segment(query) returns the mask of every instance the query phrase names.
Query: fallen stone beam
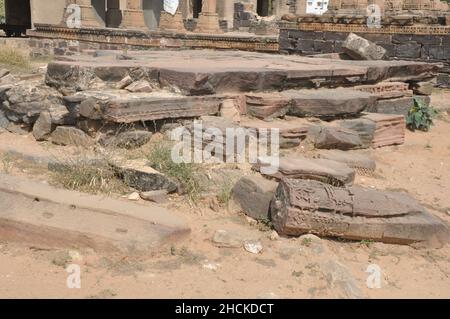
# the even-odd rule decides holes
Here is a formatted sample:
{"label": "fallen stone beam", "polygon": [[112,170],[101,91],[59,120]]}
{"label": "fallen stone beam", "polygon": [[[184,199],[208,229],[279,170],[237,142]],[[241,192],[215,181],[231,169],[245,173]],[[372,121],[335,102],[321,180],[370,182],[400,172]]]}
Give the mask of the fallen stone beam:
{"label": "fallen stone beam", "polygon": [[313,233],[320,236],[335,237],[354,240],[370,240],[396,244],[414,244],[419,243],[439,247],[449,242],[450,234],[448,227],[443,221],[432,215],[415,200],[407,194],[374,190],[360,187],[339,188],[315,181],[285,179],[281,181],[271,205],[271,216],[273,224],[279,234],[289,236],[297,236],[307,233]]}
{"label": "fallen stone beam", "polygon": [[36,182],[21,178],[2,174],[0,178],[0,239],[7,241],[15,241],[48,247],[90,247],[97,251],[109,253],[141,254],[160,249],[161,246],[188,235],[190,230],[184,220],[163,208],[152,205],[142,205],[108,197],[90,195],[55,188],[43,183]]}
{"label": "fallen stone beam", "polygon": [[330,160],[299,157],[283,157],[279,159],[279,165],[277,173],[265,174],[262,168],[271,164],[264,157],[260,157],[254,168],[262,173],[262,174],[277,180],[282,180],[283,178],[302,179],[311,179],[338,186],[349,185],[353,183],[355,176],[355,170],[348,167],[346,164]]}
{"label": "fallen stone beam", "polygon": [[218,114],[223,99],[218,96],[188,97],[178,96],[159,96],[150,95],[148,96],[133,96],[126,98],[121,97],[108,99],[91,97],[82,102],[80,106],[80,114],[87,118],[97,120],[105,120],[116,123],[130,123],[138,121],[149,121],[162,119],[181,118],[190,118]]}

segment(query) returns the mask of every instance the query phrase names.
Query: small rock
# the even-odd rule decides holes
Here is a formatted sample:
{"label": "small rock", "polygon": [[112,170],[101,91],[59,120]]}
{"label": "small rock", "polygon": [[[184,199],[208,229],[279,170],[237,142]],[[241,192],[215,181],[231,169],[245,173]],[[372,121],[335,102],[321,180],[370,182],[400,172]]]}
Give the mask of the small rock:
{"label": "small rock", "polygon": [[433,84],[430,82],[416,82],[411,85],[414,94],[423,95],[424,95],[428,96],[432,94],[433,88]]}
{"label": "small rock", "polygon": [[315,147],[319,149],[334,149],[347,150],[362,147],[363,144],[360,137],[358,133],[349,129],[342,128],[338,127],[322,127],[315,136],[312,137]]}
{"label": "small rock", "polygon": [[356,60],[381,60],[385,57],[386,51],[384,48],[376,44],[353,33],[350,33],[349,35],[342,45],[343,51],[352,58]]}
{"label": "small rock", "polygon": [[0,128],[6,129],[8,127],[9,123],[9,122],[8,118],[7,118],[2,110],[0,110]]}
{"label": "small rock", "polygon": [[141,197],[139,193],[135,192],[134,192],[127,197],[129,200],[138,201]]}
{"label": "small rock", "polygon": [[50,114],[52,123],[58,125],[62,125],[67,124],[66,119],[70,114],[66,106],[59,104],[52,104],[49,108],[48,110]]}
{"label": "small rock", "polygon": [[55,127],[52,123],[52,119],[49,111],[43,111],[35,123],[33,127],[33,135],[37,141],[43,141],[47,140],[55,128]]}
{"label": "small rock", "polygon": [[233,189],[233,200],[241,207],[245,214],[254,219],[268,219],[270,206],[270,203],[275,193],[278,183],[266,179],[258,174],[241,178],[236,184]]}
{"label": "small rock", "polygon": [[269,238],[270,240],[275,241],[280,239],[280,237],[276,231],[274,230],[270,233]]}
{"label": "small rock", "polygon": [[142,80],[134,82],[126,87],[126,90],[133,93],[149,93],[153,91],[152,87],[151,87],[150,83],[144,80]]}
{"label": "small rock", "polygon": [[131,149],[138,148],[144,145],[149,142],[153,134],[151,132],[142,130],[134,130],[136,131],[125,132],[121,133],[116,136],[111,137],[106,140],[103,144],[106,146],[110,146],[127,149]]}
{"label": "small rock", "polygon": [[123,89],[127,87],[133,83],[133,80],[130,76],[126,76],[120,81],[116,84],[116,88],[119,89]]}
{"label": "small rock", "polygon": [[251,240],[249,241],[245,241],[244,243],[244,247],[247,252],[249,252],[253,254],[259,254],[262,252],[263,248],[262,244],[258,241]]}
{"label": "small rock", "polygon": [[215,246],[223,248],[238,248],[242,246],[242,241],[237,238],[233,238],[235,237],[225,230],[217,230],[214,235],[212,241],[213,242]]}
{"label": "small rock", "polygon": [[94,142],[87,134],[80,130],[74,127],[64,126],[58,126],[53,132],[50,137],[53,143],[59,145],[68,145],[81,146],[85,147],[92,146]]}
{"label": "small rock", "polygon": [[324,244],[322,239],[315,235],[311,234],[307,234],[299,237],[299,238],[301,245],[302,245],[311,249],[317,254],[321,254],[325,252],[327,248]]}
{"label": "small rock", "polygon": [[214,197],[210,199],[210,204],[209,202],[210,209],[214,211],[215,212],[219,212],[220,210],[220,205],[216,197]]}
{"label": "small rock", "polygon": [[156,191],[142,192],[140,193],[140,197],[145,200],[153,202],[158,204],[162,204],[166,203],[168,199],[167,197],[168,193],[167,190],[158,190]]}

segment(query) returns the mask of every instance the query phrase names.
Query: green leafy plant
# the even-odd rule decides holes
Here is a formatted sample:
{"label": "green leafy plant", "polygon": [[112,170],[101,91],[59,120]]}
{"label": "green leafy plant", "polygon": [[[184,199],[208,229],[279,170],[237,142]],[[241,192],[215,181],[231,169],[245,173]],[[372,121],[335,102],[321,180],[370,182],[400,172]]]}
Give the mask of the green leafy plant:
{"label": "green leafy plant", "polygon": [[428,131],[433,124],[433,120],[439,112],[431,106],[428,106],[423,103],[421,99],[417,98],[414,98],[414,105],[409,112],[406,119],[407,127],[413,131],[415,130]]}

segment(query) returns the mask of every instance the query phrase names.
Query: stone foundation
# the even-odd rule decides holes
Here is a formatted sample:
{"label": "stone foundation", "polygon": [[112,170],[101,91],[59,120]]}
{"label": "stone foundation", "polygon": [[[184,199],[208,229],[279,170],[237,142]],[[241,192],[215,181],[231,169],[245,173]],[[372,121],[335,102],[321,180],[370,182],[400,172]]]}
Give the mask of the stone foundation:
{"label": "stone foundation", "polygon": [[407,28],[402,28],[393,33],[384,30],[378,32],[365,30],[353,30],[348,26],[333,25],[333,28],[327,29],[324,24],[317,30],[304,30],[309,28],[305,25],[305,29],[295,27],[283,28],[280,31],[280,52],[291,54],[312,55],[316,54],[337,53],[342,52],[341,47],[350,32],[353,32],[381,46],[387,50],[387,57],[391,59],[412,60],[431,62],[442,62],[444,65],[443,73],[438,76],[438,85],[444,87],[449,87],[450,83],[450,28],[444,27],[428,28],[427,30],[413,27]]}

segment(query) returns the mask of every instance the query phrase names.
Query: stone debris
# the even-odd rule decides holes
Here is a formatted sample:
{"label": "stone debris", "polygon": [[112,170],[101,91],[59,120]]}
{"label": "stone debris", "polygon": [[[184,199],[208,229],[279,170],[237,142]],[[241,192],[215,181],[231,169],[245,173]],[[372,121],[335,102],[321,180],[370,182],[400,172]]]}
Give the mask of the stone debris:
{"label": "stone debris", "polygon": [[52,118],[50,112],[48,111],[43,111],[40,115],[33,127],[33,135],[37,141],[43,141],[48,139],[55,128],[55,126],[52,122]]}
{"label": "stone debris", "polygon": [[383,47],[376,45],[376,44],[353,33],[350,33],[347,38],[342,45],[343,52],[350,56],[352,58],[356,60],[381,60],[386,56],[386,51]]}
{"label": "stone debris", "polygon": [[368,155],[364,154],[360,152],[352,151],[328,150],[322,150],[317,153],[316,157],[319,158],[340,162],[345,164],[351,168],[357,169],[361,169],[369,171],[375,171],[376,167],[376,163],[374,159],[373,159]]}
{"label": "stone debris", "polygon": [[169,193],[173,193],[176,192],[178,187],[176,183],[166,176],[147,165],[147,161],[135,160],[124,160],[116,157],[111,164],[116,168],[126,184],[140,192],[145,192],[165,190]]}
{"label": "stone debris", "polygon": [[404,97],[413,95],[413,91],[409,89],[409,84],[402,82],[380,82],[380,83],[369,85],[365,85],[355,86],[354,89],[357,90],[375,95],[378,100],[391,99]]}
{"label": "stone debris", "polygon": [[133,83],[133,79],[128,75],[125,77],[120,81],[116,84],[116,88],[119,89],[124,89],[128,87]]}
{"label": "stone debris", "polygon": [[261,254],[263,250],[263,247],[260,241],[253,240],[249,240],[244,242],[244,249],[248,252],[254,254]]}
{"label": "stone debris", "polygon": [[431,96],[433,89],[433,84],[430,82],[413,82],[411,85],[414,94],[421,95]]}
{"label": "stone debris", "polygon": [[110,136],[102,141],[100,141],[102,145],[109,147],[115,147],[127,149],[131,149],[138,148],[148,143],[153,135],[151,132],[142,130],[134,130],[120,133],[115,136]]}
{"label": "stone debris", "polygon": [[135,192],[134,192],[127,196],[128,199],[133,201],[137,201],[141,198],[139,193]]}
{"label": "stone debris", "polygon": [[324,126],[318,125],[310,129],[308,133],[308,139],[314,143],[315,148],[320,149],[334,149],[345,150],[363,148],[363,143],[358,132],[349,129],[336,126]]}
{"label": "stone debris", "polygon": [[134,82],[126,87],[124,88],[128,91],[134,93],[149,93],[153,91],[153,89],[149,82],[148,82],[144,80],[142,80]]}
{"label": "stone debris", "polygon": [[291,103],[291,98],[284,96],[279,93],[254,93],[245,95],[246,101],[246,113],[251,116],[262,119],[267,119],[281,117],[286,115]]}
{"label": "stone debris", "polygon": [[278,183],[267,179],[259,175],[249,175],[241,178],[235,185],[232,192],[233,199],[241,208],[246,215],[257,220],[268,220],[269,218],[270,203],[275,193]]}
{"label": "stone debris", "polygon": [[271,205],[271,214],[273,225],[279,234],[287,236],[297,236],[307,233],[311,233],[321,236],[336,237],[355,240],[370,240],[396,244],[410,244],[421,243],[434,246],[442,246],[450,240],[450,232],[444,222],[429,213],[415,200],[405,193],[389,192],[363,188],[358,186],[343,188],[338,188],[316,181],[285,179],[280,183]]}
{"label": "stone debris", "polygon": [[212,241],[215,246],[223,248],[238,248],[242,247],[242,241],[241,239],[225,230],[217,230],[214,234]]}
{"label": "stone debris", "polygon": [[360,118],[353,119],[348,119],[336,121],[335,124],[345,129],[353,132],[357,132],[361,141],[361,148],[370,148],[374,139],[374,136],[376,128],[376,123],[370,119]]}
{"label": "stone debris", "polygon": [[399,145],[404,144],[406,131],[406,123],[404,115],[396,115],[368,113],[362,117],[375,123],[375,127],[374,136],[372,142],[372,147],[376,148],[395,145]]}
{"label": "stone debris", "polygon": [[[280,181],[285,178],[300,179],[306,179],[317,180],[326,183],[339,186],[350,185],[353,183],[355,176],[355,170],[342,163],[325,159],[313,159],[298,156],[296,157],[284,157],[280,158],[278,171],[277,173],[266,175]],[[258,170],[262,172],[261,168],[269,163],[262,157],[258,159],[258,164],[254,166]]]}
{"label": "stone debris", "polygon": [[292,100],[288,113],[290,115],[302,117],[306,117],[310,116],[322,118],[328,118],[339,117],[349,115],[356,115],[373,106],[376,101],[376,97],[369,93],[359,91],[345,88],[339,88],[337,89],[327,89],[289,90],[281,93],[283,96],[288,97]]}
{"label": "stone debris", "polygon": [[167,202],[168,200],[168,191],[166,190],[159,190],[157,191],[141,192],[140,195],[141,198],[145,200],[153,202],[159,204],[163,204]]}
{"label": "stone debris", "polygon": [[94,145],[94,140],[81,130],[74,127],[66,126],[59,126],[51,133],[50,138],[51,142],[58,145],[70,145],[82,147],[88,147]]}

